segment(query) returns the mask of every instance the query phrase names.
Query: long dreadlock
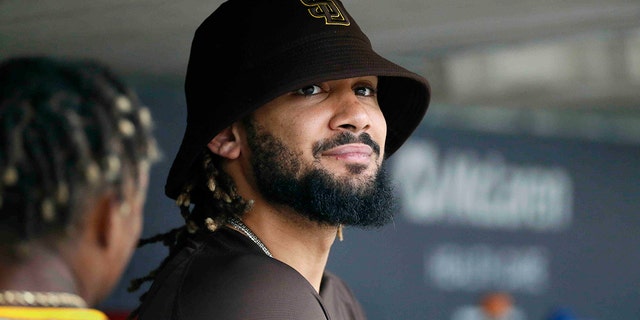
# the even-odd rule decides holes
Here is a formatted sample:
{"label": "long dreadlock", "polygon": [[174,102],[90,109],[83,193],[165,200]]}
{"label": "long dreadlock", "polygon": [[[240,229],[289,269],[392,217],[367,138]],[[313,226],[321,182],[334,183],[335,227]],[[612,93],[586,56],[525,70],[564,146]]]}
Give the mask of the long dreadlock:
{"label": "long dreadlock", "polygon": [[[241,215],[252,207],[253,202],[245,200],[237,192],[237,188],[232,178],[221,169],[221,158],[205,148],[203,153],[201,170],[195,170],[177,198],[176,203],[186,224],[182,226],[163,233],[139,241],[138,248],[153,243],[161,242],[169,251],[168,256],[162,261],[158,267],[150,272],[145,276],[132,280],[128,289],[129,292],[137,291],[144,283],[153,281],[158,273],[164,266],[186,243],[190,236],[198,232],[212,232],[226,223],[228,217]],[[139,312],[139,306],[129,315],[128,319],[135,319]],[[140,302],[144,301],[147,294],[145,291],[139,298]]]}
{"label": "long dreadlock", "polygon": [[82,213],[81,207],[92,193],[112,187],[118,192],[123,192],[122,185],[128,175],[137,182],[138,172],[146,170],[158,155],[154,138],[151,134],[152,120],[148,109],[141,105],[135,94],[102,64],[88,61],[65,61],[42,57],[11,58],[0,64],[0,244],[7,253],[19,257],[25,244],[47,235],[64,234]]}

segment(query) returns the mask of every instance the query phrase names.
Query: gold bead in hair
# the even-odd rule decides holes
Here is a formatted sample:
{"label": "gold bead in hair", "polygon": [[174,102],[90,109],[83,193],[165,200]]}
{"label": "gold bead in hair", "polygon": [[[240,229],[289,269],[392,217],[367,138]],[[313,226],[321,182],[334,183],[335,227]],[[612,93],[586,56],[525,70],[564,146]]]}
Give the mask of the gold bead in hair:
{"label": "gold bead in hair", "polygon": [[85,169],[85,177],[89,183],[90,184],[92,185],[98,182],[100,175],[100,169],[98,165],[94,162],[90,162]]}
{"label": "gold bead in hair", "polygon": [[125,113],[129,113],[132,109],[132,105],[130,100],[125,96],[123,95],[119,95],[115,100],[115,105],[118,111]]}
{"label": "gold bead in hair", "polygon": [[190,197],[189,193],[185,192],[183,193],[181,193],[176,200],[176,204],[179,206],[184,207],[188,207],[190,204]]}
{"label": "gold bead in hair", "polygon": [[217,230],[219,226],[215,222],[212,218],[209,217],[205,219],[205,224],[207,228],[208,229],[213,232]]}
{"label": "gold bead in hair", "polygon": [[16,168],[14,167],[8,167],[5,171],[2,177],[2,181],[4,185],[9,186],[11,186],[15,184],[18,180],[18,172]]}
{"label": "gold bead in hair", "polygon": [[116,156],[112,154],[106,157],[106,166],[105,179],[108,181],[115,181],[117,178],[119,174],[121,168],[121,164],[120,159]]}
{"label": "gold bead in hair", "polygon": [[216,184],[214,179],[213,178],[209,178],[207,182],[208,189],[212,192],[214,192],[216,188]]}
{"label": "gold bead in hair", "polygon": [[138,111],[138,116],[143,127],[147,128],[151,127],[152,123],[152,118],[150,110],[146,107],[141,107]]}
{"label": "gold bead in hair", "polygon": [[53,203],[50,199],[44,199],[41,204],[42,216],[45,222],[52,222],[55,218],[55,207]]}
{"label": "gold bead in hair", "polygon": [[130,121],[126,119],[120,119],[118,123],[118,129],[121,134],[126,137],[132,137],[135,133],[135,128],[134,124]]}

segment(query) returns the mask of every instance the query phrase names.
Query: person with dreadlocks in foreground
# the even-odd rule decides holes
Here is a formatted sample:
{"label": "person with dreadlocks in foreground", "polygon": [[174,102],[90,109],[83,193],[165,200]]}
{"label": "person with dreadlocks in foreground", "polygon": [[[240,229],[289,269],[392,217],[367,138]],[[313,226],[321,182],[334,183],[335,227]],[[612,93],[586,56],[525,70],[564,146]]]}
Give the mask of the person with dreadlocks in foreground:
{"label": "person with dreadlocks in foreground", "polygon": [[145,200],[149,166],[157,156],[156,143],[151,133],[151,117],[147,108],[141,106],[134,93],[102,65],[95,62],[62,60],[44,57],[21,57],[6,60],[0,64],[0,319],[94,320],[107,318],[102,312],[90,308],[106,297],[117,282],[137,243],[142,224],[142,208]]}
{"label": "person with dreadlocks in foreground", "polygon": [[379,227],[391,220],[394,204],[390,183],[382,168],[383,161],[398,149],[420,123],[427,109],[431,91],[425,79],[386,60],[374,52],[369,41],[338,0],[229,0],[216,9],[198,28],[194,37],[186,76],[187,122],[185,134],[168,176],[164,192],[180,206],[186,225],[146,241],[162,241],[170,247],[169,257],[150,276],[133,282],[133,290],[146,280],[154,280],[136,313],[140,320],[315,319],[365,319],[364,312],[346,284],[325,269],[331,247],[342,226]]}

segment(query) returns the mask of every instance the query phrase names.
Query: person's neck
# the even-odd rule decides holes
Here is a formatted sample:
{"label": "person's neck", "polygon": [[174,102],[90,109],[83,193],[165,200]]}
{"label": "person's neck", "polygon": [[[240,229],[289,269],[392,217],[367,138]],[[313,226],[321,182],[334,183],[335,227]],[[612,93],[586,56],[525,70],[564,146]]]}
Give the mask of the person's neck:
{"label": "person's neck", "polygon": [[61,257],[47,249],[40,246],[35,245],[28,247],[25,258],[18,260],[15,258],[2,257],[0,261],[0,290],[7,290],[30,291],[39,292],[57,292],[77,294],[77,290],[72,273]]}
{"label": "person's neck", "polygon": [[242,220],[249,227],[271,252],[274,258],[286,263],[297,271],[319,292],[322,279],[332,244],[336,236],[337,227],[320,224],[287,209],[257,204],[248,212],[243,215]]}

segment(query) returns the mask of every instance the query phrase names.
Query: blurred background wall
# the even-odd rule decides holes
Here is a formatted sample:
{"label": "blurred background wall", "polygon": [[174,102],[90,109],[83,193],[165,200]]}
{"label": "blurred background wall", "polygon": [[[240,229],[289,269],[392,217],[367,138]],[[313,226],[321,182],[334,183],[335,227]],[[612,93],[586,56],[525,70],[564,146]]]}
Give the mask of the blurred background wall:
{"label": "blurred background wall", "polygon": [[[570,313],[577,319],[640,319],[640,68],[640,2],[629,1],[550,0],[546,1],[344,0],[345,5],[371,39],[376,49],[392,60],[429,78],[433,89],[433,100],[425,119],[413,138],[388,163],[401,204],[395,223],[379,230],[345,229],[345,241],[335,243],[328,268],[345,278],[362,302],[371,320],[411,319],[476,320],[490,314],[518,319],[560,319]],[[164,180],[182,137],[186,114],[182,85],[193,31],[222,1],[111,0],[89,1],[0,0],[0,60],[14,55],[33,54],[94,58],[108,63],[127,78],[156,116],[156,131],[165,158],[153,168],[146,211],[145,236],[163,232],[182,223],[174,203],[163,195]],[[126,293],[127,281],[154,269],[167,252],[159,245],[138,250],[117,289],[101,308],[115,315],[136,307],[139,293]]]}

